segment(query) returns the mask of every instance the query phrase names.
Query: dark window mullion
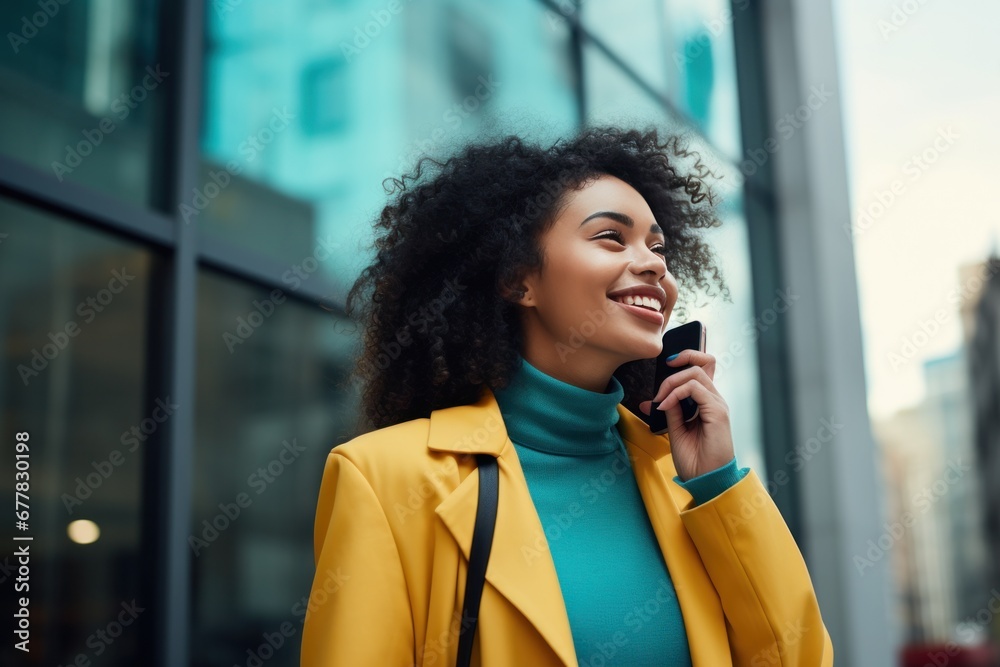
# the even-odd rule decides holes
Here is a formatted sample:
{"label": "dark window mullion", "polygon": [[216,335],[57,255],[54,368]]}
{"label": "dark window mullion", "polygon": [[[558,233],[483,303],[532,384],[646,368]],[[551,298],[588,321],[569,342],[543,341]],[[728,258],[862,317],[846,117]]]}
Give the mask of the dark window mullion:
{"label": "dark window mullion", "polygon": [[172,75],[165,80],[165,99],[153,126],[152,206],[174,219],[176,244],[155,261],[149,317],[148,378],[146,405],[150,411],[156,400],[168,397],[179,407],[148,448],[144,474],[143,546],[153,614],[147,628],[151,657],[155,667],[177,667],[189,664],[191,604],[190,583],[191,552],[188,545],[191,519],[194,434],[197,282],[197,230],[181,218],[176,203],[196,185],[200,157],[199,140],[203,38],[203,5],[195,0],[160,1],[157,42],[158,62]]}
{"label": "dark window mullion", "polygon": [[[794,395],[791,385],[785,318],[780,318],[759,335],[757,345],[762,432],[766,470],[771,478],[780,470],[785,473],[789,483],[775,486],[773,499],[796,541],[804,545],[803,525],[799,510],[799,475],[790,474],[786,457],[794,448]],[[771,305],[778,290],[786,287],[780,268],[785,263],[781,261],[777,203],[773,189],[772,161],[768,161],[744,180],[744,210],[747,222],[755,312],[761,313]],[[744,10],[733,9],[734,24],[733,30],[742,141],[744,149],[761,147],[769,137],[771,112],[769,107],[761,41],[763,35],[758,6],[752,5]]]}
{"label": "dark window mullion", "polygon": [[[324,276],[321,269],[315,269],[309,274],[305,256],[298,264],[284,263],[268,256],[262,256],[244,248],[237,244],[214,238],[202,236],[199,240],[198,264],[221,273],[230,275],[248,283],[252,283],[265,290],[280,289],[287,298],[309,304],[320,304],[340,311],[344,309],[346,294],[341,288]],[[337,261],[333,256],[329,261]]]}
{"label": "dark window mullion", "polygon": [[69,180],[59,182],[54,176],[6,155],[0,155],[0,193],[22,203],[40,208],[61,218],[78,220],[113,233],[128,240],[147,245],[170,246],[175,242],[175,227],[172,220],[158,212],[144,209]]}

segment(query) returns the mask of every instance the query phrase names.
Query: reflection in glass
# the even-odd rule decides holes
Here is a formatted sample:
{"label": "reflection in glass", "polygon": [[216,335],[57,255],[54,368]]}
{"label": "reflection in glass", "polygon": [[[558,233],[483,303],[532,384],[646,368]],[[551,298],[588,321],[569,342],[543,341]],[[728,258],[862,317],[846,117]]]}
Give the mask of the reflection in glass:
{"label": "reflection in glass", "polygon": [[153,122],[158,106],[164,103],[163,82],[172,74],[157,61],[154,22],[158,2],[115,2],[92,0],[68,2],[0,3],[0,22],[6,34],[0,60],[0,151],[56,177],[60,181],[78,182],[136,204],[147,204],[150,198]]}
{"label": "reflection in glass", "polygon": [[337,444],[346,441],[355,425],[355,394],[343,384],[348,375],[354,326],[318,307],[295,302],[280,290],[260,290],[208,272],[199,276],[197,408],[192,533],[189,542],[192,571],[192,666],[197,667],[247,663],[248,653],[269,652],[263,634],[283,637],[283,643],[265,665],[297,666],[304,610],[314,571],[312,538],[316,499],[327,453]]}
{"label": "reflection in glass", "polygon": [[[15,493],[14,433],[29,433],[29,520],[30,586],[31,655],[40,665],[73,664],[79,654],[98,664],[128,666],[140,663],[142,611],[153,605],[140,594],[140,578],[152,576],[140,558],[142,474],[146,435],[139,429],[150,416],[142,412],[150,256],[145,250],[0,198],[0,339],[3,374],[0,378],[0,430],[7,441],[0,462],[0,493],[13,505]],[[0,647],[0,665],[28,664],[16,648],[10,633]],[[3,568],[17,566],[12,553],[21,543],[11,542]],[[14,600],[13,573],[2,577]]]}
{"label": "reflection in glass", "polygon": [[298,265],[322,244],[333,256],[320,267],[330,281],[346,289],[369,259],[370,221],[386,201],[383,179],[409,171],[423,153],[442,157],[462,142],[499,123],[548,140],[576,127],[577,109],[566,26],[550,23],[536,0],[513,0],[488,12],[478,3],[400,3],[398,13],[387,11],[384,25],[372,19],[372,8],[364,3],[320,3],[300,0],[279,5],[245,2],[222,14],[206,6],[207,32],[202,149],[204,159],[198,191],[187,201],[204,234],[239,246],[288,267]]}
{"label": "reflection in glass", "polygon": [[670,52],[670,69],[678,79],[677,90],[669,95],[685,116],[692,120],[711,143],[729,160],[737,161],[743,153],[739,117],[739,94],[737,82],[733,28],[735,17],[750,6],[746,1],[732,2],[728,0],[664,0],[666,16],[662,29]]}
{"label": "reflection in glass", "polygon": [[[674,107],[715,146],[720,155],[731,161],[737,161],[742,153],[733,33],[734,12],[745,11],[746,3],[732,3],[727,0],[667,0],[660,2],[633,0],[610,2],[588,0],[579,4],[583,25],[652,89],[666,96]],[[559,3],[564,12],[571,11],[571,2]],[[648,17],[646,21],[636,21],[637,16]]]}

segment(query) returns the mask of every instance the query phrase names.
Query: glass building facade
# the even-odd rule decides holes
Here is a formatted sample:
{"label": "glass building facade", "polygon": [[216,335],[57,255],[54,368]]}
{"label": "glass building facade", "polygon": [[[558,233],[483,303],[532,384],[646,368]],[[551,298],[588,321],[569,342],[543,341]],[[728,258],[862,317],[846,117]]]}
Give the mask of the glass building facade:
{"label": "glass building facade", "polygon": [[[797,475],[779,475],[801,443],[786,404],[795,392],[786,345],[777,204],[781,185],[748,153],[771,133],[762,16],[742,2],[678,0],[473,2],[193,0],[76,0],[5,4],[0,13],[8,44],[0,52],[0,392],[0,434],[29,433],[31,446],[32,656],[40,664],[72,664],[82,656],[102,665],[297,665],[302,622],[313,572],[313,519],[324,459],[332,447],[353,437],[358,395],[347,381],[359,337],[343,311],[345,293],[370,256],[371,223],[385,201],[383,179],[409,171],[422,154],[441,156],[497,123],[545,143],[590,124],[652,125],[682,134],[715,174],[722,227],[709,231],[733,298],[709,295],[688,310],[707,326],[709,350],[720,360],[716,383],[730,405],[738,459],[766,480],[794,536],[804,541],[810,525],[798,500],[805,492]],[[4,448],[0,484],[6,499],[14,494],[13,454]],[[10,642],[3,643],[0,663],[22,665]]]}

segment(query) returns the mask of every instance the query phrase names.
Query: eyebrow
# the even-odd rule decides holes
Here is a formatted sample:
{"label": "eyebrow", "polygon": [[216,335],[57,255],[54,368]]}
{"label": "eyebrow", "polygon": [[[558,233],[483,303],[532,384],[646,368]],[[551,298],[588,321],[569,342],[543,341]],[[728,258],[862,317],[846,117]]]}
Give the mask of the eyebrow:
{"label": "eyebrow", "polygon": [[[635,227],[634,221],[629,215],[614,211],[598,211],[585,218],[581,223],[581,227],[590,220],[601,217],[610,219],[620,223],[629,228]],[[665,237],[665,233],[658,223],[654,222],[650,227],[650,232],[660,235]]]}

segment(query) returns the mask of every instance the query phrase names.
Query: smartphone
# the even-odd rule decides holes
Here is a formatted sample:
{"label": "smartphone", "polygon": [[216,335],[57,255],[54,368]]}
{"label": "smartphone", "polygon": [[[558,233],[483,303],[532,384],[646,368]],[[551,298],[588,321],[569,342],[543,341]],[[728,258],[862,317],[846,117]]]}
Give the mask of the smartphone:
{"label": "smartphone", "polygon": [[[687,349],[694,349],[705,352],[706,336],[705,326],[699,321],[695,320],[668,330],[662,337],[662,351],[657,357],[652,397],[655,396],[663,382],[666,378],[689,367],[691,364],[674,367],[666,364],[667,357]],[[657,409],[654,402],[649,416],[640,414],[649,426],[652,432],[659,435],[668,432],[666,412]],[[700,407],[690,396],[680,400],[684,422],[689,422],[698,417]]]}

